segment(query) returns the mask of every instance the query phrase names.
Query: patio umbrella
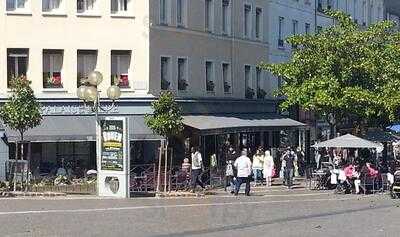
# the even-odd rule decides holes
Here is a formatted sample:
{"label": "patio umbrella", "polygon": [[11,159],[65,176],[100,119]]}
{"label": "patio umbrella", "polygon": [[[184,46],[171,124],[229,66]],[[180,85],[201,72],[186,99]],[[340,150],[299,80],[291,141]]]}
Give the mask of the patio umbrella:
{"label": "patio umbrella", "polygon": [[365,139],[360,138],[350,134],[347,134],[342,136],[322,142],[316,144],[311,147],[318,148],[365,148],[378,149],[382,148],[382,145]]}
{"label": "patio umbrella", "polygon": [[396,124],[388,127],[386,128],[397,133],[400,133],[400,124]]}

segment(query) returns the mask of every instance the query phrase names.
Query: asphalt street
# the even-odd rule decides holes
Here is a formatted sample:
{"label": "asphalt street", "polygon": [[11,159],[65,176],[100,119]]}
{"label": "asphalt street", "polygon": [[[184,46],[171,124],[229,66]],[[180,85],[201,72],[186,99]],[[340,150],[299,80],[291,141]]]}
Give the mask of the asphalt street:
{"label": "asphalt street", "polygon": [[203,236],[247,236],[269,236],[278,237],[289,236],[298,237],[329,236],[396,237],[400,236],[400,201],[391,199],[386,195],[381,194],[365,196],[347,195],[334,195],[329,192],[298,190],[279,190],[275,189],[267,192],[256,192],[252,197],[223,195],[198,198],[173,198],[167,199],[147,198],[125,199],[108,199],[92,197],[0,199],[0,236],[132,236],[136,237]]}

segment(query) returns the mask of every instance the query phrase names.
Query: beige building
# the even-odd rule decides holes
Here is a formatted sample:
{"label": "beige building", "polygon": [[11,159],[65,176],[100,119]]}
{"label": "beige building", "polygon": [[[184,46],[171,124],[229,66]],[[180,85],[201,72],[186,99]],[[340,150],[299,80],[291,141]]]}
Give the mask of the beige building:
{"label": "beige building", "polygon": [[246,88],[265,90],[270,94],[274,85],[265,80],[263,73],[256,70],[256,64],[267,59],[267,29],[264,23],[265,1],[189,0],[152,0],[148,1],[126,0],[7,0],[0,3],[0,29],[0,54],[6,57],[0,57],[0,72],[1,96],[5,97],[7,93],[7,79],[18,74],[26,74],[38,98],[62,98],[75,99],[79,79],[92,70],[97,70],[103,73],[105,80],[102,85],[103,92],[117,78],[122,88],[124,98],[149,97],[158,94],[161,88],[176,91],[179,97],[245,98]]}
{"label": "beige building", "polygon": [[[190,146],[197,145],[202,147],[206,165],[211,154],[216,154],[219,160],[227,143],[239,148],[248,147],[253,152],[256,146],[277,147],[280,142],[279,134],[282,129],[295,129],[304,125],[292,120],[280,118],[277,114],[276,101],[271,95],[278,85],[277,80],[269,80],[268,75],[255,67],[259,62],[268,60],[268,39],[270,30],[267,18],[267,1],[263,0],[55,0],[8,0],[0,2],[0,82],[0,103],[4,102],[9,92],[9,83],[12,76],[26,75],[42,105],[43,121],[40,126],[27,132],[25,136],[32,144],[31,154],[32,160],[31,169],[40,169],[41,173],[51,173],[56,168],[64,165],[76,170],[96,168],[95,133],[95,121],[91,110],[78,100],[76,90],[88,73],[96,69],[104,74],[104,80],[100,87],[103,97],[108,86],[115,83],[121,87],[122,95],[117,107],[106,115],[129,117],[131,148],[131,164],[154,164],[157,156],[157,148],[161,138],[151,132],[144,122],[144,115],[151,112],[150,104],[162,89],[175,91],[184,114],[185,136],[179,142],[174,142],[179,160],[189,151]],[[14,157],[15,145],[3,146],[0,150],[0,179],[4,178],[4,161]],[[5,136],[11,142],[19,138],[15,132],[5,127]],[[111,105],[106,101],[104,105]]]}

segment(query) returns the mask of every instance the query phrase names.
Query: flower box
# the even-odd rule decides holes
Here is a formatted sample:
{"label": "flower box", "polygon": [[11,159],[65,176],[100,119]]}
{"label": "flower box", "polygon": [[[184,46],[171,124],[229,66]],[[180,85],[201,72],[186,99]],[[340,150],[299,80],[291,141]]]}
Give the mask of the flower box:
{"label": "flower box", "polygon": [[253,99],[255,94],[255,93],[254,89],[253,89],[249,87],[247,87],[246,90],[245,97],[248,99]]}
{"label": "flower box", "polygon": [[43,87],[46,88],[63,88],[62,80],[60,72],[53,72],[53,74],[47,72],[43,74]]}
{"label": "flower box", "polygon": [[257,98],[260,99],[265,99],[266,95],[267,94],[265,90],[259,88],[257,92]]}
{"label": "flower box", "polygon": [[183,91],[187,89],[188,85],[187,81],[182,79],[178,80],[178,90]]}
{"label": "flower box", "polygon": [[231,86],[228,82],[224,82],[224,92],[226,93],[230,93],[231,92],[230,89],[231,91]]}
{"label": "flower box", "polygon": [[164,79],[162,79],[161,82],[161,90],[168,90],[170,86],[170,82]]}
{"label": "flower box", "polygon": [[206,83],[206,90],[209,92],[213,92],[215,87],[215,85],[213,81],[207,80]]}

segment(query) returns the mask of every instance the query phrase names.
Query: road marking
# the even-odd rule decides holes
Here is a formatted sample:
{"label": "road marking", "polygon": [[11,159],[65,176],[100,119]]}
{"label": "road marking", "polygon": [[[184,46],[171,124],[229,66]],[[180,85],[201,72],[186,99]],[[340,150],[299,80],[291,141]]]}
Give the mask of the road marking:
{"label": "road marking", "polygon": [[0,216],[17,215],[38,214],[61,213],[75,213],[96,212],[113,211],[136,210],[156,209],[171,208],[179,208],[202,207],[217,207],[221,206],[244,205],[271,204],[280,203],[318,202],[333,201],[338,201],[355,200],[359,198],[350,197],[352,198],[327,199],[314,199],[296,200],[262,201],[239,202],[219,203],[206,203],[192,204],[170,205],[166,205],[144,206],[124,207],[104,208],[82,209],[74,209],[44,210],[21,211],[9,212],[0,212]]}

